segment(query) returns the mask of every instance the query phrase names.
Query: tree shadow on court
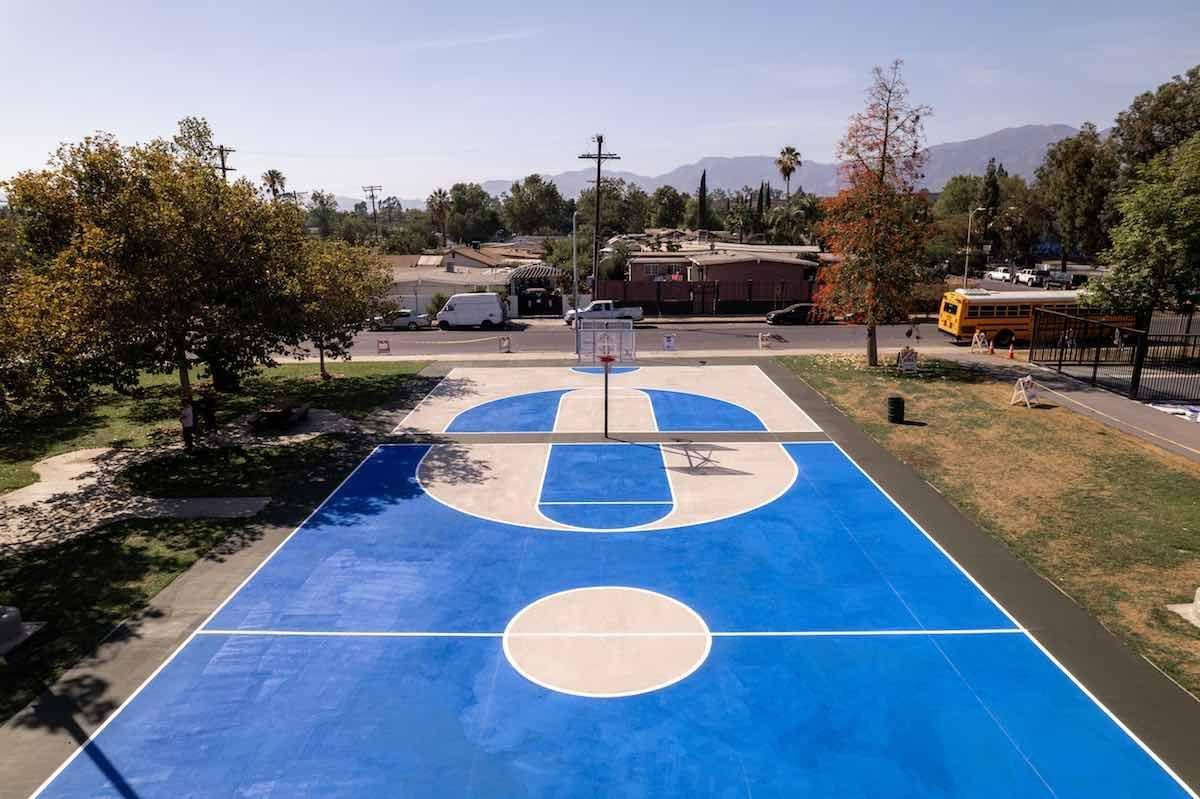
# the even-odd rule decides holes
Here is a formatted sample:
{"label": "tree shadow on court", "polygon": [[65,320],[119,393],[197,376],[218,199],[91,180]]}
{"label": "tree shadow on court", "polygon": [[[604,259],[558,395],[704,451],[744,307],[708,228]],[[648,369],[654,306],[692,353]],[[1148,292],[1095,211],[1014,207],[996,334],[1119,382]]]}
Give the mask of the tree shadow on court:
{"label": "tree shadow on court", "polygon": [[362,487],[349,484],[321,509],[321,520],[340,526],[355,524],[367,518],[379,515],[404,502],[415,499],[425,493],[421,483],[440,483],[444,484],[483,483],[491,479],[492,465],[473,455],[469,447],[453,442],[434,443],[425,451],[418,467],[418,476],[397,470],[386,474],[372,473],[363,479],[368,481]]}

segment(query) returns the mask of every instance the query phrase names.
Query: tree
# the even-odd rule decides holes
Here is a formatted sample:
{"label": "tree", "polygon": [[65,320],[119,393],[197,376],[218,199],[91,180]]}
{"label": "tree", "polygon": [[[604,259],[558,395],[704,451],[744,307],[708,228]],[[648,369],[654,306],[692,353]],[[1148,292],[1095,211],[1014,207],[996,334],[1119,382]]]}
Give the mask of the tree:
{"label": "tree", "polygon": [[1183,313],[1192,313],[1200,299],[1200,132],[1171,150],[1165,151],[1137,170],[1132,184],[1120,192],[1116,200],[1122,220],[1112,231],[1112,247],[1104,256],[1113,266],[1099,281],[1090,284],[1086,297],[1095,304],[1111,309],[1147,313],[1157,309],[1167,308]]}
{"label": "tree", "polygon": [[650,219],[650,196],[636,184],[626,184],[619,200],[620,216],[620,227],[623,233],[643,233]]}
{"label": "tree", "polygon": [[1087,258],[1094,257],[1108,245],[1107,202],[1117,176],[1118,164],[1112,150],[1102,141],[1093,123],[1085,123],[1078,134],[1055,143],[1048,148],[1042,164],[1037,171],[1038,190],[1047,209],[1061,248],[1061,261],[1065,269],[1069,254],[1077,249]]}
{"label": "tree", "polygon": [[767,219],[767,226],[772,244],[809,245],[814,243],[818,225],[822,218],[823,213],[820,200],[814,194],[798,193],[787,200],[786,204],[772,208]]}
{"label": "tree", "polygon": [[925,159],[923,118],[930,113],[929,107],[911,104],[901,73],[902,62],[897,60],[886,70],[875,67],[865,110],[854,115],[839,146],[842,174],[847,186],[830,204],[823,231],[840,262],[826,271],[818,299],[827,311],[862,319],[867,328],[867,356],[870,366],[878,366],[877,325],[906,315],[923,255],[928,223],[928,202],[916,189]]}
{"label": "tree", "polygon": [[427,211],[431,220],[441,233],[443,247],[447,247],[447,226],[452,206],[450,194],[441,188],[437,188],[429,197],[426,202]]}
{"label": "tree", "polygon": [[1188,139],[1200,131],[1200,65],[1190,68],[1183,76],[1177,75],[1151,92],[1145,92],[1136,98],[1128,109],[1118,114],[1110,139],[1120,161],[1130,169],[1144,164]]}
{"label": "tree", "polygon": [[403,209],[402,205],[399,199],[394,196],[389,196],[380,201],[380,209],[383,213],[384,219],[384,224],[390,226],[394,219],[398,220],[402,217]]}
{"label": "tree", "polygon": [[286,178],[280,170],[274,169],[268,169],[262,176],[262,181],[264,186],[271,196],[273,200],[277,200],[279,196],[284,190],[286,186]]}
{"label": "tree", "polygon": [[959,214],[967,214],[972,209],[978,206],[978,200],[983,191],[983,177],[965,174],[952,176],[944,186],[933,208],[934,215],[938,218],[943,218]]}
{"label": "tree", "polygon": [[697,193],[697,209],[696,226],[697,230],[708,230],[709,213],[707,187],[706,180],[706,170],[703,170]]}
{"label": "tree", "polygon": [[683,223],[686,206],[685,195],[680,194],[675,188],[669,185],[664,185],[657,188],[650,198],[650,210],[651,226],[661,228],[677,228]]}
{"label": "tree", "polygon": [[383,299],[391,281],[386,268],[369,250],[340,241],[310,240],[304,244],[299,260],[300,265],[289,291],[299,310],[302,333],[318,351],[321,378],[327,380],[331,378],[326,368],[326,357],[349,359],[349,350],[355,335],[363,330],[371,318],[391,310],[391,303]]}
{"label": "tree", "polygon": [[446,228],[458,242],[466,243],[491,240],[502,226],[499,203],[477,183],[460,183],[453,184],[450,190],[451,207],[446,223]]}
{"label": "tree", "polygon": [[[624,199],[629,187],[623,179],[602,177],[601,182],[601,223],[600,236],[602,240],[615,234],[628,232],[626,216],[627,210],[624,206]],[[579,216],[581,220],[593,220],[595,216],[596,193],[594,188],[588,188],[581,192],[577,205]]]}
{"label": "tree", "polygon": [[501,201],[505,223],[512,232],[523,234],[544,234],[555,232],[561,224],[564,201],[557,187],[553,182],[545,180],[539,174],[531,174],[522,181],[517,181],[512,184],[510,191]]}
{"label": "tree", "polygon": [[290,204],[266,201],[248,179],[226,183],[211,165],[211,133],[203,120],[186,119],[177,138],[124,147],[104,133],[60,148],[46,171],[21,173],[6,187],[32,256],[43,262],[44,289],[52,292],[52,309],[86,331],[106,363],[94,377],[119,386],[132,386],[140,370],[177,371],[183,396],[190,392],[189,368],[198,361],[207,365],[215,381],[227,386],[255,366],[273,363],[273,356],[297,341],[297,317],[287,291],[304,237],[300,212]]}
{"label": "tree", "polygon": [[798,150],[793,146],[788,145],[782,148],[779,155],[775,161],[775,165],[778,170],[785,181],[786,191],[786,195],[790,200],[790,178],[801,166],[801,156]]}
{"label": "tree", "polygon": [[332,235],[337,220],[338,210],[336,198],[333,193],[320,190],[315,190],[311,192],[308,204],[309,218],[316,228],[320,237],[325,238]]}
{"label": "tree", "polygon": [[746,192],[736,198],[732,203],[725,220],[726,229],[737,234],[739,243],[743,242],[746,233],[752,232],[755,226],[756,218],[754,207],[750,192]]}

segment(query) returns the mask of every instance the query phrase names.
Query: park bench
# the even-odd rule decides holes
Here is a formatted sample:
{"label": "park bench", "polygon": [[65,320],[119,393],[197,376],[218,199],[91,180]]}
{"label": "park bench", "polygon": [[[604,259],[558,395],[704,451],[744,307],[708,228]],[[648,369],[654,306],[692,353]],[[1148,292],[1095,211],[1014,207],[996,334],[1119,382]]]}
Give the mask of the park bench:
{"label": "park bench", "polygon": [[0,606],[0,657],[4,657],[44,626],[44,623],[23,621],[19,610],[14,607]]}

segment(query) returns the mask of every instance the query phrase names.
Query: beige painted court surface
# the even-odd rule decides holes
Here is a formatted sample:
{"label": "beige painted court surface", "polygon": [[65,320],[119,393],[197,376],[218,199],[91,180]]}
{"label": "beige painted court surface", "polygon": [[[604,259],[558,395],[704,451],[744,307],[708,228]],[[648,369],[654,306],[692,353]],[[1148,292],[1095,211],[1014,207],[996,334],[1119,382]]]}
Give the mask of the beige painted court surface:
{"label": "beige painted court surface", "polygon": [[[633,372],[615,373],[610,377],[610,431],[618,433],[646,433],[659,431],[649,399],[641,388],[683,392],[731,403],[752,412],[771,432],[819,432],[819,427],[756,366],[752,365],[642,367]],[[565,367],[455,368],[397,427],[396,433],[422,434],[443,433],[460,413],[485,403],[522,394],[561,389],[569,390],[560,400],[554,432],[600,432],[602,425],[603,376]]]}

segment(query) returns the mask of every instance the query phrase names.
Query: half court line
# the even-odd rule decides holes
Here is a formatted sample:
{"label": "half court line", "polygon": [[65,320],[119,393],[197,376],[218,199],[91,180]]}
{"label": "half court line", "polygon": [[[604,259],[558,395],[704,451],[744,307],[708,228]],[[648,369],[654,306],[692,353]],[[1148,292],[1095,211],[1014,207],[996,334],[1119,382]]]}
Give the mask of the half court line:
{"label": "half court line", "polygon": [[[508,638],[559,638],[564,637],[587,638],[646,637],[719,637],[723,638],[784,637],[877,637],[1018,634],[1024,632],[1017,628],[981,628],[930,630],[913,629],[895,630],[815,630],[793,631],[619,631],[604,632],[560,631],[507,633]],[[386,631],[328,631],[203,629],[197,632],[201,635],[300,637],[340,637],[411,638],[502,638],[507,636],[504,632]]]}

